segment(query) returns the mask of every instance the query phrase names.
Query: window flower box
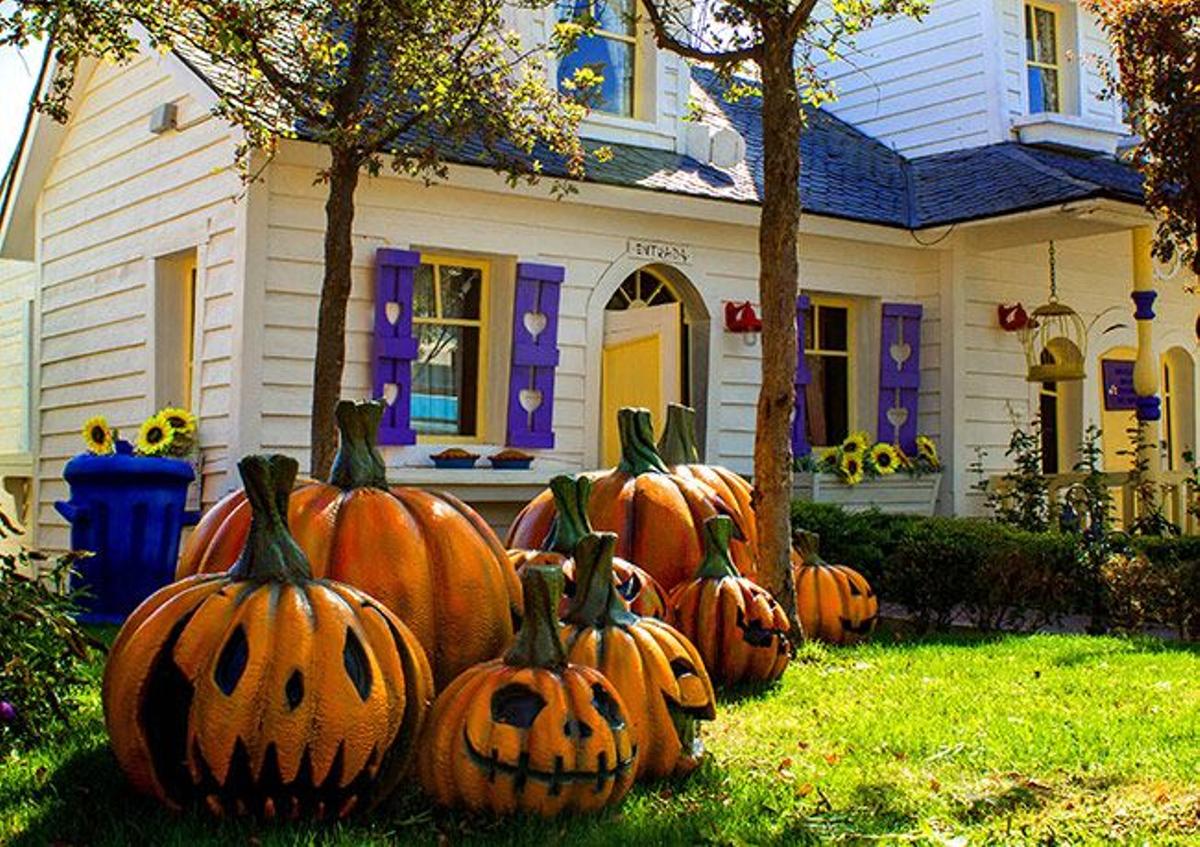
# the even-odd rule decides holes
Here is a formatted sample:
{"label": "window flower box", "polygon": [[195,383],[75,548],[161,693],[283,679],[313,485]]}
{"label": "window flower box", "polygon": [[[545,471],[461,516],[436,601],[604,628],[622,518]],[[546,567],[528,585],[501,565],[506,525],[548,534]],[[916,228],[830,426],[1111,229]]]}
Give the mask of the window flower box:
{"label": "window flower box", "polygon": [[793,498],[835,504],[849,511],[864,511],[875,507],[884,513],[932,516],[936,505],[942,474],[934,473],[919,475],[896,473],[889,476],[865,479],[854,485],[849,485],[835,474],[820,472],[795,472],[793,478]]}

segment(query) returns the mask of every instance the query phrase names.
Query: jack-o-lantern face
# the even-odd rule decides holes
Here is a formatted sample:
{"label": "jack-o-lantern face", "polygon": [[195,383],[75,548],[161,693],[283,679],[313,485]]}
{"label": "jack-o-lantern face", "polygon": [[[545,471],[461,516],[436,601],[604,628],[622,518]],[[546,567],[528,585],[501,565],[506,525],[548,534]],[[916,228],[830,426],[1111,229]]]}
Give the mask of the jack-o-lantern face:
{"label": "jack-o-lantern face", "polygon": [[[136,787],[177,808],[197,800],[217,814],[252,814],[265,817],[340,816],[375,801],[394,785],[422,723],[433,691],[432,674],[417,638],[381,604],[346,585],[308,579],[305,560],[281,521],[296,464],[287,459],[279,470],[260,457],[250,457],[241,466],[257,514],[248,551],[228,576],[194,576],[158,591],[131,615],[113,646],[105,672],[104,701],[107,726],[117,759]],[[276,483],[283,496],[274,502],[260,488]]]}
{"label": "jack-o-lantern face", "polygon": [[818,556],[819,538],[815,533],[799,531],[794,534],[793,569],[798,613],[806,637],[841,645],[852,644],[869,636],[877,624],[878,601],[870,585],[862,575],[847,566],[828,564]]}
{"label": "jack-o-lantern face", "polygon": [[578,589],[564,617],[563,637],[571,661],[598,669],[613,683],[629,707],[639,750],[638,777],[655,778],[688,772],[698,765],[705,751],[696,730],[698,720],[711,720],[715,715],[714,692],[698,651],[681,633],[661,620],[634,615],[614,587],[611,572],[616,536],[606,533],[586,536],[576,548],[575,563],[579,577]]}
{"label": "jack-o-lantern face", "polygon": [[[587,511],[593,481],[586,475],[558,475],[550,481],[549,488],[555,509],[542,550],[513,549],[508,552],[510,561],[519,573],[527,565],[554,565],[562,568],[565,580],[563,601],[560,605],[560,615],[565,615],[569,604],[576,593],[575,565],[572,556],[579,540],[592,531]],[[667,595],[657,581],[646,571],[635,564],[619,557],[613,557],[612,578],[618,592],[636,615],[668,620]]]}
{"label": "jack-o-lantern face", "polygon": [[678,627],[696,645],[713,680],[723,685],[769,682],[778,678],[786,668],[790,657],[789,626],[785,612],[766,590],[737,574],[727,554],[728,541],[733,529],[728,517],[720,516],[707,522],[708,548],[706,559],[693,581],[679,586],[670,594],[671,616]]}
{"label": "jack-o-lantern face", "polygon": [[596,670],[568,663],[557,630],[556,612],[562,577],[559,568],[532,565],[524,570],[526,616],[516,643],[503,659],[475,666],[453,681],[437,700],[422,750],[420,774],[426,790],[441,803],[500,813],[533,812],[548,816],[565,811],[588,812],[621,799],[633,781],[638,751],[627,708],[612,683]]}

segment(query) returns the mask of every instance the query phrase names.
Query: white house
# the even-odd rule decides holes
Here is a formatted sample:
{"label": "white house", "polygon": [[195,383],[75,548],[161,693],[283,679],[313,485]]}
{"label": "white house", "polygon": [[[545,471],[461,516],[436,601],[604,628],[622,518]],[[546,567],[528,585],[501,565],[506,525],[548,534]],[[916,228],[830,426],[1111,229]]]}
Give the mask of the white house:
{"label": "white house", "polygon": [[[925,433],[937,440],[946,464],[938,505],[944,513],[972,510],[969,465],[980,447],[998,469],[1013,423],[1046,413],[1050,469],[1068,471],[1086,423],[1101,423],[1112,468],[1133,414],[1124,380],[1138,345],[1130,293],[1145,245],[1132,234],[1151,223],[1139,205],[1139,179],[1112,155],[1126,130],[1086,58],[1105,47],[1089,15],[1072,1],[936,0],[926,21],[885,23],[863,36],[850,62],[828,67],[843,97],[810,119],[803,146],[801,272],[806,359],[798,446],[831,443],[860,427],[889,440]],[[615,18],[581,53],[587,62],[605,56],[605,105],[587,121],[586,135],[612,144],[616,155],[566,200],[552,200],[544,188],[511,189],[485,169],[455,166],[448,183],[431,187],[390,175],[364,180],[359,188],[344,394],[389,398],[385,454],[395,481],[457,489],[499,523],[555,471],[596,467],[614,459],[610,420],[617,405],[682,400],[696,406],[707,459],[750,473],[760,354],[753,335],[726,331],[726,304],[755,300],[762,133],[751,104],[724,103],[711,76],[655,49],[646,31]],[[236,485],[235,458],[257,450],[285,451],[307,461],[311,375],[322,254],[323,194],[312,182],[324,150],[303,141],[288,143],[249,189],[231,168],[235,133],[208,112],[215,100],[202,60],[148,52],[124,67],[98,65],[81,75],[67,126],[35,116],[7,182],[0,255],[34,264],[33,285],[0,279],[5,363],[28,348],[27,407],[14,405],[8,380],[0,385],[0,467],[11,490],[29,480],[31,522],[41,545],[64,548],[68,531],[52,504],[65,496],[63,463],[81,449],[80,423],[99,412],[127,432],[163,404],[186,402],[200,417],[205,504]],[[1181,471],[1184,451],[1196,443],[1196,310],[1182,273],[1157,267],[1158,315],[1142,356],[1163,379],[1166,467]],[[1048,297],[1050,241],[1055,245],[1058,296],[1090,322],[1082,382],[1030,383],[1019,339],[999,325],[998,306],[1019,301],[1029,310]],[[530,471],[436,471],[427,456],[452,443],[486,455],[511,444],[537,455]],[[151,116],[165,103],[176,107],[172,126],[151,125]],[[703,124],[683,120],[691,97],[706,103]],[[522,28],[549,27],[548,13],[521,13]]]}

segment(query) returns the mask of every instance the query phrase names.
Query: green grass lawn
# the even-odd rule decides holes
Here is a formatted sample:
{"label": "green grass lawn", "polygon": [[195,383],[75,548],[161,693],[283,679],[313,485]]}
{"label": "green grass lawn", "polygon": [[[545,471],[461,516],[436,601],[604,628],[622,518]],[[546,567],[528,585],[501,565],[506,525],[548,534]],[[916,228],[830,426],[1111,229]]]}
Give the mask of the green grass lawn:
{"label": "green grass lawn", "polygon": [[886,634],[871,645],[845,651],[806,650],[777,687],[724,701],[717,722],[705,728],[710,761],[688,780],[640,786],[618,807],[596,817],[553,821],[475,818],[431,810],[414,790],[405,791],[370,817],[335,826],[292,826],[214,821],[198,813],[174,817],[128,791],[106,747],[98,693],[89,693],[79,725],[66,742],[0,763],[0,842],[30,843],[191,845],[209,842],[264,844],[452,843],[569,844],[939,843],[954,844],[1200,843],[1200,649],[1155,641],[1077,636],[901,639]]}

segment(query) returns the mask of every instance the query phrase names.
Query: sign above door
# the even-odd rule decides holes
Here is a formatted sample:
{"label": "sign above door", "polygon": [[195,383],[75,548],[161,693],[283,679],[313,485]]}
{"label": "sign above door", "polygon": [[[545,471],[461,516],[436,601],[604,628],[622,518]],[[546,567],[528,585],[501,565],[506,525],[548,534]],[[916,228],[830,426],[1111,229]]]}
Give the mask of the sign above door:
{"label": "sign above door", "polygon": [[692,261],[692,246],[687,244],[646,240],[629,239],[627,246],[627,255],[650,262],[664,262],[679,265],[690,265]]}

